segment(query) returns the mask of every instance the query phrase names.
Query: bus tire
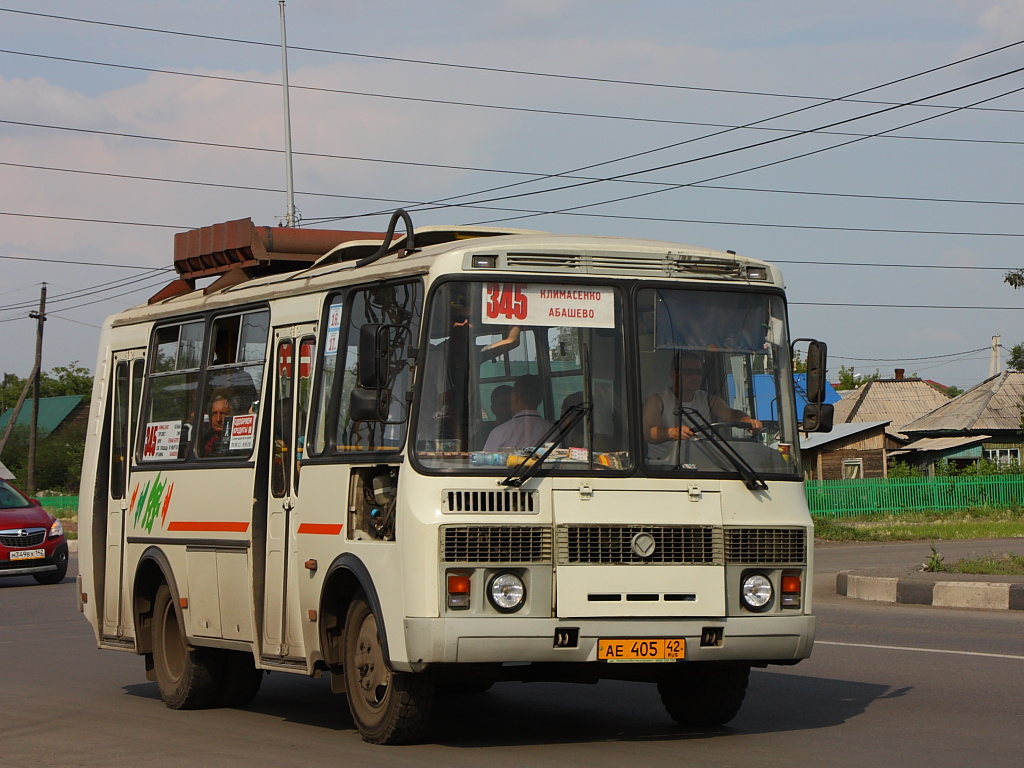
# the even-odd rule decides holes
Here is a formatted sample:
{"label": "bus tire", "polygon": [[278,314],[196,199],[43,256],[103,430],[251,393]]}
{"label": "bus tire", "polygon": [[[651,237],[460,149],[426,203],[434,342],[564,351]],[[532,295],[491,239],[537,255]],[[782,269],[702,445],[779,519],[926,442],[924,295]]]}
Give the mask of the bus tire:
{"label": "bus tire", "polygon": [[240,651],[225,651],[223,658],[223,678],[218,699],[218,706],[227,707],[244,707],[251,703],[259,691],[264,674],[263,670],[257,668],[251,653]]}
{"label": "bus tire", "polygon": [[711,664],[695,662],[680,662],[677,669],[658,682],[658,690],[667,712],[676,722],[683,726],[714,727],[726,724],[736,716],[744,700],[749,678],[750,666],[735,664]]}
{"label": "bus tire", "polygon": [[352,718],[363,739],[370,743],[388,745],[410,743],[420,738],[425,731],[434,699],[435,689],[432,673],[411,673],[394,671],[389,668],[378,633],[376,618],[364,596],[357,596],[349,607],[345,621],[344,660],[346,692]]}
{"label": "bus tire", "polygon": [[169,709],[201,709],[215,706],[221,689],[222,675],[222,653],[218,649],[190,647],[186,642],[170,589],[166,584],[161,584],[156,593],[154,604],[153,635],[152,639],[154,670],[161,697]]}

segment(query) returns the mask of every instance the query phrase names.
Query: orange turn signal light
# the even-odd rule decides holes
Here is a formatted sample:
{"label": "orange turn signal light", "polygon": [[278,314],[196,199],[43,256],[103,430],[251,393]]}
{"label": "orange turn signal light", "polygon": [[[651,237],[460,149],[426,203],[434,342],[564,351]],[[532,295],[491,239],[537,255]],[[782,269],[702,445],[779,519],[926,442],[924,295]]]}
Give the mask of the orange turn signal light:
{"label": "orange turn signal light", "polygon": [[784,575],[782,578],[781,590],[783,594],[801,593],[801,577],[798,575]]}
{"label": "orange turn signal light", "polygon": [[448,581],[448,594],[470,594],[470,576],[464,575],[449,573],[447,577]]}

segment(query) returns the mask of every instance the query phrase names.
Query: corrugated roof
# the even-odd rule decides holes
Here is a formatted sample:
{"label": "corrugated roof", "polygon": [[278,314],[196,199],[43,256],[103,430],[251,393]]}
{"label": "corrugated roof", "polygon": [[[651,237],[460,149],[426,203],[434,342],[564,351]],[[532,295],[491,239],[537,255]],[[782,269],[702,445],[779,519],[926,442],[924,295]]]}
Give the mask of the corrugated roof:
{"label": "corrugated roof", "polygon": [[[39,399],[38,434],[40,438],[44,438],[61,425],[79,403],[83,400],[83,396],[61,396]],[[32,411],[31,400],[26,400],[21,409],[15,427],[29,427]],[[6,428],[14,409],[10,408],[0,416],[0,432]]]}
{"label": "corrugated roof", "polygon": [[846,423],[886,421],[892,422],[886,431],[892,434],[902,434],[904,426],[943,405],[950,402],[949,398],[920,379],[876,379],[853,391],[835,404],[835,423]]}
{"label": "corrugated roof", "polygon": [[1024,372],[1005,371],[984,381],[929,413],[905,425],[907,431],[933,433],[1011,431],[1020,431],[1024,417]]}
{"label": "corrugated roof", "polygon": [[831,432],[825,433],[813,433],[801,437],[800,444],[801,450],[814,449],[835,441],[844,439],[856,434],[885,426],[887,421],[853,423],[835,424]]}
{"label": "corrugated roof", "polygon": [[890,457],[919,451],[943,451],[955,448],[960,448],[992,438],[990,435],[974,435],[972,436],[953,436],[934,438],[921,438],[909,444],[900,450],[889,452]]}

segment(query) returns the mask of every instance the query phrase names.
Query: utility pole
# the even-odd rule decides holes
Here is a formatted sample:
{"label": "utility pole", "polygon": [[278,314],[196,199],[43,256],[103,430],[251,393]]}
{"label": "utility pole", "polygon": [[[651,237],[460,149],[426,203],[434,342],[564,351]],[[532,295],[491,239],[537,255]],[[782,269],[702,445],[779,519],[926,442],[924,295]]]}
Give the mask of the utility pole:
{"label": "utility pole", "polygon": [[37,320],[36,346],[33,387],[33,400],[29,439],[29,451],[26,482],[28,493],[33,496],[36,492],[35,475],[35,470],[37,443],[37,436],[40,390],[43,332],[45,319],[46,284],[42,283],[39,308],[38,312],[31,312],[29,316]]}
{"label": "utility pole", "polygon": [[286,178],[287,192],[287,209],[285,221],[285,226],[294,227],[298,225],[294,199],[290,113],[289,89],[285,13],[285,0],[279,0],[282,56],[282,78],[284,102]]}

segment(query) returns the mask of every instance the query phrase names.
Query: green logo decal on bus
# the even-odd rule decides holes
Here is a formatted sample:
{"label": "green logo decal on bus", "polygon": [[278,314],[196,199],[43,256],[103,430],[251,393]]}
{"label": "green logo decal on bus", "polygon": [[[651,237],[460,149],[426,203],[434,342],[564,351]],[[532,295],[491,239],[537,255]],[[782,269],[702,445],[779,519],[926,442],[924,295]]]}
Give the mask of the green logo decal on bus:
{"label": "green logo decal on bus", "polygon": [[159,472],[155,480],[147,482],[140,495],[138,483],[134,489],[129,507],[135,509],[133,521],[136,528],[143,528],[150,534],[158,513],[163,526],[173,491],[173,485],[161,480],[161,476]]}

